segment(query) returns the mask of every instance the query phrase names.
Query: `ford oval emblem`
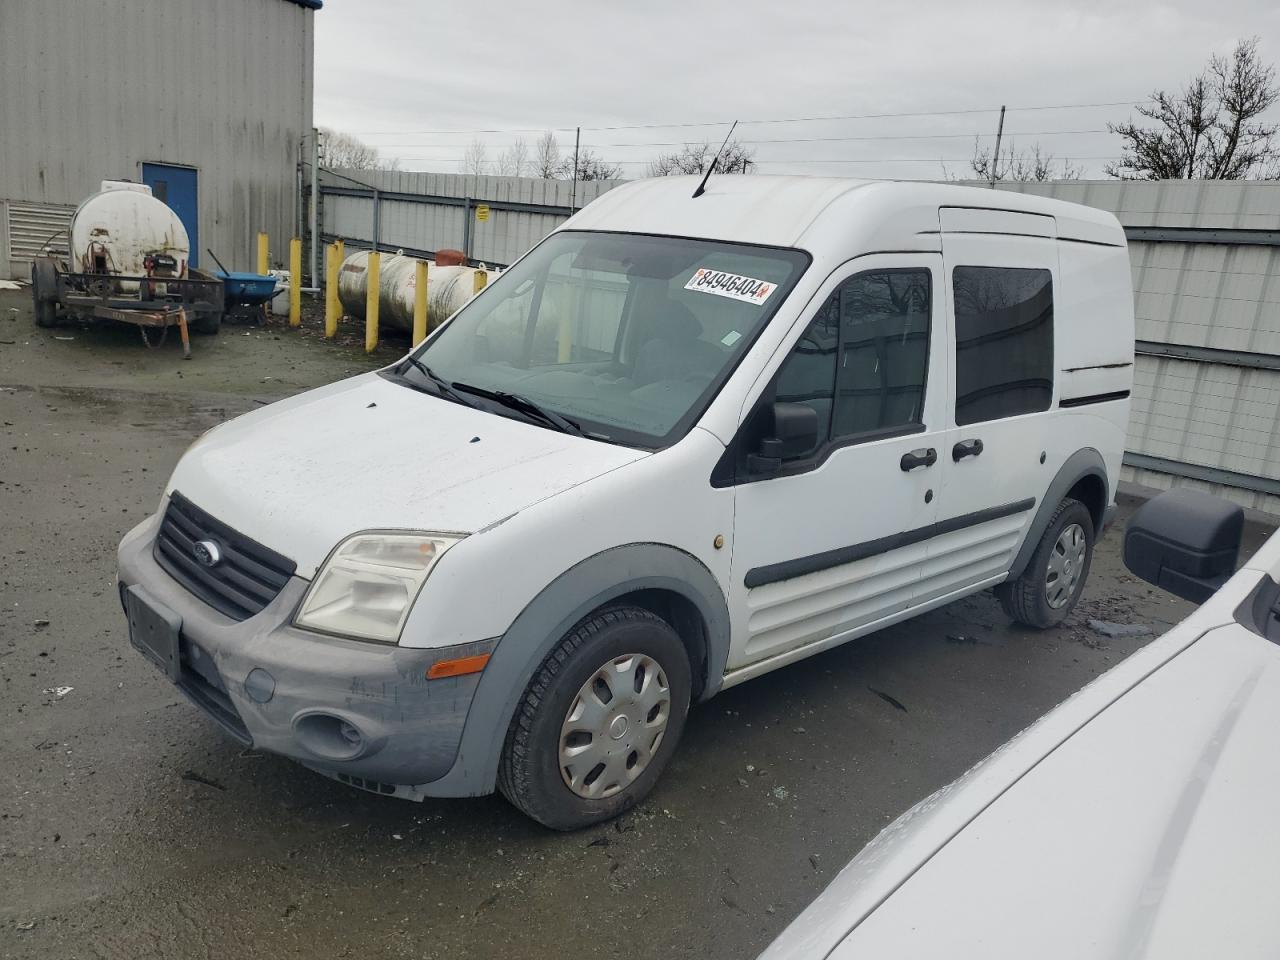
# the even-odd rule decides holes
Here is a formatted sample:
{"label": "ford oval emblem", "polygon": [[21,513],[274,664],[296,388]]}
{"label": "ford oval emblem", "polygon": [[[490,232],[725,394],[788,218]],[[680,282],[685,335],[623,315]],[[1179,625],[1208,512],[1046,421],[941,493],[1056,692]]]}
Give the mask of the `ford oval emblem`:
{"label": "ford oval emblem", "polygon": [[222,560],[220,549],[215,542],[208,540],[196,542],[191,550],[197,562],[207,567],[214,567]]}

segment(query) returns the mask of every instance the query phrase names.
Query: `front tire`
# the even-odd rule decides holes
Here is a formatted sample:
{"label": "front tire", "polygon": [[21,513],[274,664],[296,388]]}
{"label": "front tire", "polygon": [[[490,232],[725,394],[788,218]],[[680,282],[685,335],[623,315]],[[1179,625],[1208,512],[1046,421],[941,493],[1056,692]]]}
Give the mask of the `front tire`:
{"label": "front tire", "polygon": [[691,673],[686,647],[668,623],[647,610],[626,605],[590,615],[565,636],[534,674],[509,728],[499,771],[499,788],[512,804],[541,824],[556,830],[574,830],[617,817],[648,794],[672,755],[682,734],[690,701]]}
{"label": "front tire", "polygon": [[1019,577],[998,587],[997,594],[1007,615],[1017,622],[1038,629],[1046,629],[1061,624],[1074,607],[1082,592],[1090,569],[1094,542],[1094,527],[1090,511],[1079,501],[1069,498],[1063,500],[1051,518],[1027,567]]}

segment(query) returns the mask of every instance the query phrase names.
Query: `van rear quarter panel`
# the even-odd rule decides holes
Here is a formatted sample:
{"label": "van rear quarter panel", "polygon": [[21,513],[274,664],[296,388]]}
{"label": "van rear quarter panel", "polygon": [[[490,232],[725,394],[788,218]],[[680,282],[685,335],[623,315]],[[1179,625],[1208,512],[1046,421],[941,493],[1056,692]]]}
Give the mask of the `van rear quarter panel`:
{"label": "van rear quarter panel", "polygon": [[[1055,292],[1055,357],[1057,402],[1129,392],[1133,383],[1135,326],[1131,275],[1127,247],[1059,239],[1059,290]],[[1112,498],[1119,475],[1128,424],[1130,403],[1126,396],[1124,400],[1060,409],[1056,416],[1058,422],[1069,426],[1070,444],[1098,449],[1106,464]]]}

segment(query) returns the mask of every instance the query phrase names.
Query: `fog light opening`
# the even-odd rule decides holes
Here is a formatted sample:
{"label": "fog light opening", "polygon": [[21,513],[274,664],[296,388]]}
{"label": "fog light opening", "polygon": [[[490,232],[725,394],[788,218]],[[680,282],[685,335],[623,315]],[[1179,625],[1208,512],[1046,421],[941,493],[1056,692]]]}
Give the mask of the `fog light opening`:
{"label": "fog light opening", "polygon": [[327,760],[353,760],[368,752],[369,742],[363,731],[354,723],[346,719],[325,713],[311,713],[297,718],[294,722],[294,731],[297,741],[311,754]]}

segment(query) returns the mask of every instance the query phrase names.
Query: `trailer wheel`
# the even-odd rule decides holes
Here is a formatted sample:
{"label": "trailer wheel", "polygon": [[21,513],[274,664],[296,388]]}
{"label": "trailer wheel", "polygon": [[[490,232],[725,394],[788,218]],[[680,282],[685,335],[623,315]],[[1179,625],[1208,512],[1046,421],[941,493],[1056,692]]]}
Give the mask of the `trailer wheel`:
{"label": "trailer wheel", "polygon": [[47,328],[55,326],[57,318],[57,284],[56,271],[52,262],[46,258],[37,258],[32,265],[32,288],[34,321],[37,326]]}
{"label": "trailer wheel", "polygon": [[194,319],[190,321],[190,329],[197,334],[206,335],[215,335],[219,332],[222,320],[222,312],[214,311],[196,313]]}

